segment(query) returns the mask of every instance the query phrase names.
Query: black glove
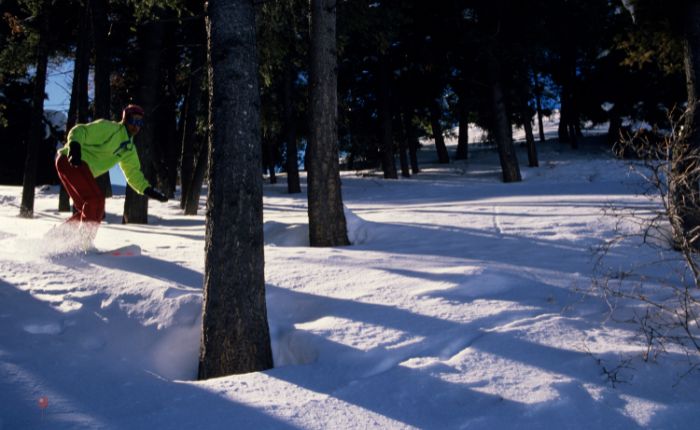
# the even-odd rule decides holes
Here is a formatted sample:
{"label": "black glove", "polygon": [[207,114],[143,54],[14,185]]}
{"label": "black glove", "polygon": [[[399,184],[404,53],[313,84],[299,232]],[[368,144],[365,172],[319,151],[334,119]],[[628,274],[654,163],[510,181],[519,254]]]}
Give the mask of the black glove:
{"label": "black glove", "polygon": [[69,143],[68,161],[72,166],[77,167],[82,164],[81,155],[81,145],[77,142],[73,141]]}
{"label": "black glove", "polygon": [[168,201],[168,197],[158,190],[151,187],[147,187],[144,191],[143,194],[150,198],[157,200],[161,202],[166,202]]}

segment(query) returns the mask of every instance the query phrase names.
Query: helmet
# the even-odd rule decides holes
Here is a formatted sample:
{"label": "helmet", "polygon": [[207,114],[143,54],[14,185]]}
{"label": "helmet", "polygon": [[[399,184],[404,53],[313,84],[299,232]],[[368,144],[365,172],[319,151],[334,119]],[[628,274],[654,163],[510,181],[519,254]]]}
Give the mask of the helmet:
{"label": "helmet", "polygon": [[123,110],[122,115],[122,119],[124,119],[128,117],[133,115],[137,115],[144,116],[145,114],[144,109],[138,105],[132,104],[128,104]]}

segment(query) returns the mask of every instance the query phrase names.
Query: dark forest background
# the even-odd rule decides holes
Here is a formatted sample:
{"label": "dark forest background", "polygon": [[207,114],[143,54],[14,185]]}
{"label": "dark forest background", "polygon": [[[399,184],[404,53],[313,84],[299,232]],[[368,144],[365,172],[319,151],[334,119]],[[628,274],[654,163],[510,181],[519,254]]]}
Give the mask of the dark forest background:
{"label": "dark forest background", "polygon": [[[609,145],[617,140],[624,121],[643,121],[653,126],[667,127],[668,111],[687,102],[682,24],[686,2],[636,1],[581,0],[489,1],[448,0],[435,2],[386,0],[382,1],[351,0],[337,2],[338,86],[338,139],[345,169],[381,168],[386,179],[419,173],[415,152],[420,138],[434,139],[437,162],[468,158],[466,123],[475,123],[488,131],[495,148],[511,125],[525,126],[531,146],[539,139],[537,121],[555,109],[560,112],[559,143],[575,149],[579,145],[583,123],[609,124]],[[149,1],[109,0],[56,1],[4,0],[0,3],[0,140],[0,184],[22,184],[31,126],[32,93],[37,79],[37,56],[44,51],[50,64],[74,64],[74,78],[67,126],[103,117],[117,119],[126,103],[141,103],[147,110],[147,127],[140,139],[149,148],[148,175],[158,187],[173,194],[177,185],[197,191],[206,167],[208,96],[205,9],[202,1],[177,0]],[[305,0],[256,1],[256,13],[264,170],[274,182],[279,171],[288,173],[290,193],[299,191],[298,168],[304,169],[303,155],[309,132],[309,4]],[[54,129],[45,121],[47,131],[37,154],[37,183],[57,183],[52,163],[56,146],[63,143],[65,130]],[[455,153],[448,153],[442,137],[457,132],[460,143]],[[536,155],[527,162],[536,165]]]}

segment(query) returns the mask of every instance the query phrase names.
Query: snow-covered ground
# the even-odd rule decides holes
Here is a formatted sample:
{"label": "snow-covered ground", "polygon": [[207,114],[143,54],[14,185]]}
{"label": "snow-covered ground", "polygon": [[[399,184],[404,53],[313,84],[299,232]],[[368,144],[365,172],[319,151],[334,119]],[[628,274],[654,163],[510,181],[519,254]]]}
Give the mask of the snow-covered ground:
{"label": "snow-covered ground", "polygon": [[[139,244],[141,253],[64,255],[55,252],[61,245],[44,236],[67,215],[57,213],[57,188],[38,189],[35,220],[17,218],[21,188],[0,186],[0,429],[225,429],[296,428],[313,429],[380,428],[479,429],[526,428],[568,429],[695,428],[700,421],[699,376],[682,356],[671,350],[657,361],[644,361],[637,326],[610,318],[609,307],[590,286],[597,277],[595,248],[615,236],[619,220],[606,214],[609,207],[654,211],[656,205],[638,194],[641,180],[600,146],[582,144],[578,153],[555,143],[540,145],[540,168],[522,167],[523,182],[502,184],[496,154],[490,150],[473,151],[470,160],[443,166],[424,164],[422,174],[392,182],[372,175],[343,174],[343,193],[353,247],[307,248],[306,195],[287,195],[285,183],[265,186],[266,295],[276,368],[265,372],[195,382],[201,315],[204,242],[204,216],[184,217],[176,201],[150,204],[150,225],[120,225],[123,196],[108,199],[108,214],[95,243],[101,251]],[[615,268],[656,260],[659,253],[632,238],[617,244],[603,262]],[[435,158],[431,147],[424,148],[426,161]],[[672,276],[658,267],[656,279]],[[633,232],[634,223],[621,226]]]}

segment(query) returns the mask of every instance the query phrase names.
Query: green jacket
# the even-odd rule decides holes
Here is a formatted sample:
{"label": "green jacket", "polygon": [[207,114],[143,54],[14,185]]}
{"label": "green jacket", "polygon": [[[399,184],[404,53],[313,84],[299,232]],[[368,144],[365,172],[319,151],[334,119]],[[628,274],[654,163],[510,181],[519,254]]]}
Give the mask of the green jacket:
{"label": "green jacket", "polygon": [[125,125],[107,120],[101,119],[87,124],[78,124],[70,130],[66,145],[57,152],[67,156],[69,151],[69,143],[76,140],[81,146],[82,161],[88,165],[95,178],[107,172],[118,163],[130,187],[140,194],[150,185],[143,175],[137,152],[132,138],[128,134]]}

